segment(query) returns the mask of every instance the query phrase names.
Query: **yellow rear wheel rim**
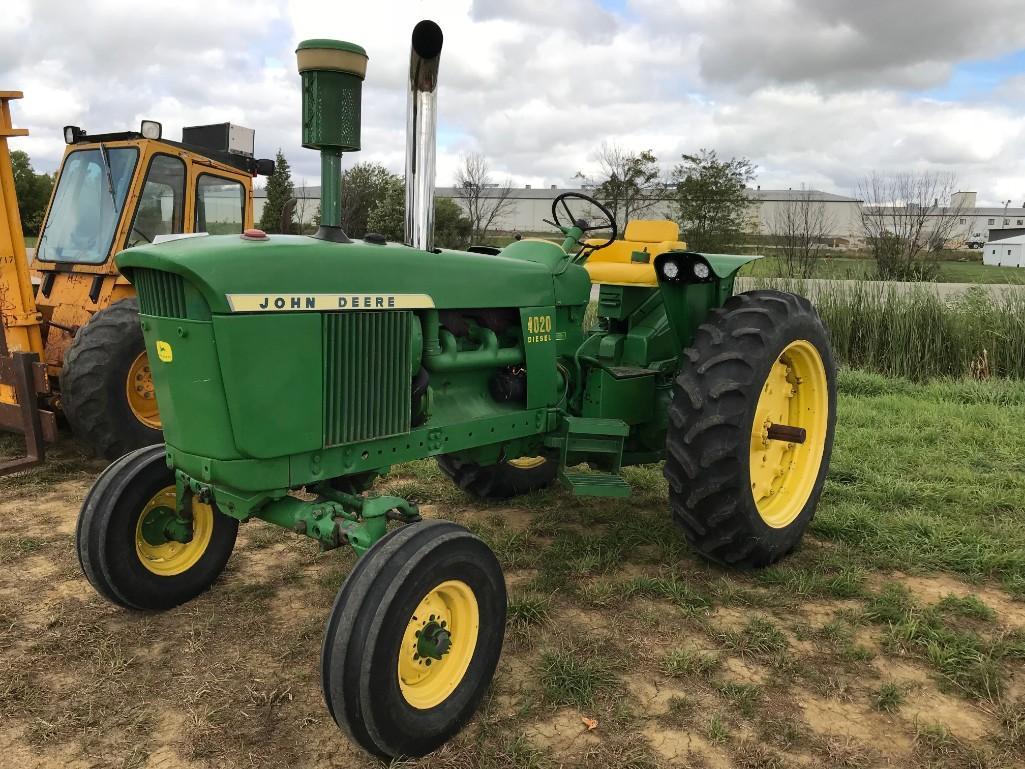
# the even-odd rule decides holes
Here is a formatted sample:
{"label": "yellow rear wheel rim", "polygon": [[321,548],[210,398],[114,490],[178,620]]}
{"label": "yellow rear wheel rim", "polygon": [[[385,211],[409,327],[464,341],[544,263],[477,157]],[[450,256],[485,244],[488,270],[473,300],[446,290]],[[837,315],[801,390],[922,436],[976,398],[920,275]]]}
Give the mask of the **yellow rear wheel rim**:
{"label": "yellow rear wheel rim", "polygon": [[160,430],[161,424],[147,352],[143,351],[136,358],[130,366],[126,381],[126,393],[129,406],[133,414],[140,422],[153,429]]}
{"label": "yellow rear wheel rim", "polygon": [[534,457],[519,457],[521,458],[507,460],[507,463],[513,467],[519,469],[533,469],[546,463],[546,458],[542,456],[536,456]]}
{"label": "yellow rear wheel rim", "polygon": [[[813,491],[821,466],[827,434],[830,405],[825,367],[817,349],[810,341],[798,340],[788,345],[776,359],[763,385],[756,408],[751,436],[750,457],[751,490],[759,514],[768,527],[783,528],[791,524],[801,513]],[[768,439],[768,428],[772,423],[802,428],[807,432],[804,444]]]}
{"label": "yellow rear wheel rim", "polygon": [[[477,643],[480,617],[478,604],[472,589],[464,582],[457,580],[447,580],[428,592],[415,609],[404,632],[397,667],[401,693],[408,704],[417,709],[425,710],[436,706],[451,696],[464,677],[472,659]],[[437,654],[441,646],[445,646],[443,653]]]}
{"label": "yellow rear wheel rim", "polygon": [[176,503],[175,487],[171,485],[157,492],[144,507],[137,521],[135,541],[137,558],[147,570],[159,576],[174,576],[186,572],[198,562],[205,552],[211,540],[214,526],[214,512],[211,506],[194,500],[192,504],[192,539],[188,542],[180,542],[172,540],[159,544],[152,544],[143,536],[143,525],[149,515],[159,508],[174,510]]}

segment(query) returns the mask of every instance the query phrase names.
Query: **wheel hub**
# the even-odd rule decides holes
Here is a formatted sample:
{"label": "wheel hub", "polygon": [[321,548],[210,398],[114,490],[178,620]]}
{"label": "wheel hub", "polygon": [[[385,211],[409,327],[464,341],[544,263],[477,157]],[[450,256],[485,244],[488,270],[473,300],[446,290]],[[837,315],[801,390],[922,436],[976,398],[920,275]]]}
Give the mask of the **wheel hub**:
{"label": "wheel hub", "polygon": [[790,524],[800,513],[811,494],[821,465],[828,422],[829,400],[824,365],[817,349],[809,341],[797,340],[786,347],[773,364],[766,378],[756,407],[752,428],[750,452],[750,487],[760,516],[770,527],[781,528]]}
{"label": "wheel hub", "polygon": [[439,660],[450,650],[452,643],[451,633],[446,629],[447,621],[430,621],[418,632],[417,655],[421,658]]}
{"label": "wheel hub", "polygon": [[175,486],[171,485],[157,492],[144,507],[137,520],[135,536],[135,548],[137,557],[146,569],[159,576],[174,576],[182,573],[193,567],[203,556],[212,538],[214,522],[214,511],[210,505],[194,500],[191,507],[191,517],[179,516],[176,512],[176,495]]}
{"label": "wheel hub", "polygon": [[444,701],[457,688],[472,660],[476,646],[479,626],[479,608],[473,590],[465,583],[458,580],[447,580],[428,592],[414,610],[406,626],[400,646],[397,665],[400,689],[406,701],[417,709],[429,709]]}

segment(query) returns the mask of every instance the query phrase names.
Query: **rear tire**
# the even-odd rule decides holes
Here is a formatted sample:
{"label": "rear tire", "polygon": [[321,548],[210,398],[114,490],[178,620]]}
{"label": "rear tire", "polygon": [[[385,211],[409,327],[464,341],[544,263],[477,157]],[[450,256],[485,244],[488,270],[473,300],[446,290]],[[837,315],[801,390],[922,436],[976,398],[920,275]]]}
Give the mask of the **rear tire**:
{"label": "rear tire", "polygon": [[97,455],[109,459],[115,459],[135,449],[159,443],[163,441],[155,399],[144,397],[153,394],[151,385],[146,384],[138,395],[139,402],[149,407],[148,424],[133,409],[127,389],[136,384],[134,380],[148,364],[144,359],[138,364],[139,356],[147,353],[138,315],[138,299],[132,298],[117,302],[98,312],[78,331],[66,355],[60,377],[62,407],[75,436]]}
{"label": "rear tire", "polygon": [[477,709],[493,677],[502,648],[506,615],[506,590],[500,565],[491,550],[463,527],[444,521],[431,520],[404,526],[386,535],[361,557],[340,590],[328,619],[322,651],[322,686],[326,703],[336,723],[363,749],[381,758],[418,757],[437,749],[461,729]]}
{"label": "rear tire", "polygon": [[190,542],[151,543],[145,539],[147,515],[167,515],[167,508],[174,505],[174,475],[166,465],[164,444],[159,444],[134,451],[111,464],[100,476],[87,494],[77,522],[76,547],[82,571],[92,586],[108,600],[123,607],[136,610],[167,609],[186,602],[206,590],[222,572],[233,549],[239,523],[211,506],[193,502]]}
{"label": "rear tire", "polygon": [[[777,291],[754,291],[730,297],[721,309],[713,310],[699,327],[674,383],[664,473],[670,485],[669,500],[673,517],[692,546],[709,559],[734,567],[753,568],[772,564],[795,549],[813,517],[827,473],[835,429],[836,371],[826,329],[808,299]],[[767,424],[785,424],[806,429],[807,437],[803,444],[767,439]]]}
{"label": "rear tire", "polygon": [[440,469],[464,491],[482,500],[502,500],[526,494],[549,487],[557,479],[558,463],[552,456],[507,460],[491,465],[484,466],[460,460],[455,455],[441,455],[436,458]]}

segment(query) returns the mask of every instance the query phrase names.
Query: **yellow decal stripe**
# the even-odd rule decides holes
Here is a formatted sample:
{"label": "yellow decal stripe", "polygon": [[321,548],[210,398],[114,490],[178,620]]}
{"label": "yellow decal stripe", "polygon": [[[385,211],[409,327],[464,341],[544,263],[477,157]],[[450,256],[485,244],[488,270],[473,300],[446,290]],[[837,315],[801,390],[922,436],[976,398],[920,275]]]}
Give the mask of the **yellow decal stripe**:
{"label": "yellow decal stripe", "polygon": [[413,309],[434,308],[433,299],[427,294],[370,294],[350,293],[348,294],[228,294],[226,297],[232,312],[281,312],[314,311],[376,310]]}

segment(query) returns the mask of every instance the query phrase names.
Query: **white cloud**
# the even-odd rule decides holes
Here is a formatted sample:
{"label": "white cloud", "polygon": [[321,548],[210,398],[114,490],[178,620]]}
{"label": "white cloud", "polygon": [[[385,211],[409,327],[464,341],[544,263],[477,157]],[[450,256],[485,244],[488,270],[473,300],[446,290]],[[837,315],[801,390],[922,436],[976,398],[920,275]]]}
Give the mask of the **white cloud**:
{"label": "white cloud", "polygon": [[484,151],[497,175],[520,184],[571,183],[576,172],[595,169],[595,151],[604,140],[655,151],[668,171],[682,152],[705,147],[754,160],[762,187],[808,185],[836,192],[850,192],[866,172],[921,168],[953,172],[985,202],[1025,198],[1025,161],[1018,150],[1025,139],[1025,80],[1011,78],[1003,87],[961,102],[921,97],[921,90],[944,85],[960,63],[1000,55],[1025,44],[1025,18],[1018,10],[1020,0],[977,0],[968,11],[956,0],[851,3],[844,0],[676,0],[631,0],[623,13],[610,14],[592,0],[504,2],[500,0],[382,1],[360,4],[288,0],[179,0],[172,15],[163,6],[134,5],[130,14],[115,0],[82,0],[71,14],[56,0],[6,0],[11,9],[0,17],[0,87],[25,90],[14,119],[34,134],[21,142],[39,169],[54,169],[63,149],[59,128],[73,122],[95,132],[133,128],[142,117],[161,120],[172,139],[184,124],[232,120],[257,129],[257,151],[266,157],[282,146],[298,180],[316,181],[320,170],[315,153],[300,148],[300,91],[294,56],[296,42],[309,37],[336,37],[361,43],[370,55],[363,105],[363,151],[345,161],[374,160],[401,172],[409,33],[419,18],[435,18],[445,31],[439,89],[440,141],[438,182],[451,183],[461,151]]}

